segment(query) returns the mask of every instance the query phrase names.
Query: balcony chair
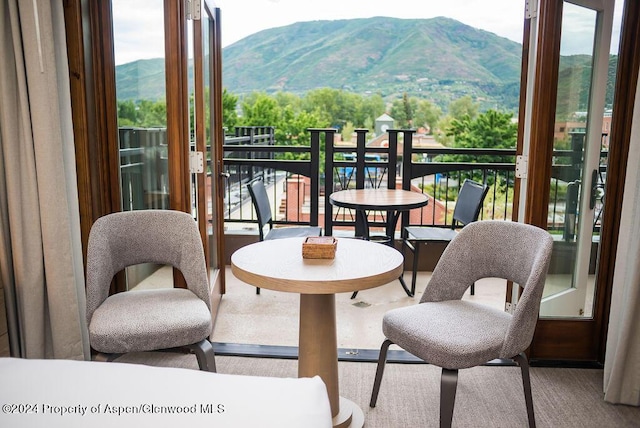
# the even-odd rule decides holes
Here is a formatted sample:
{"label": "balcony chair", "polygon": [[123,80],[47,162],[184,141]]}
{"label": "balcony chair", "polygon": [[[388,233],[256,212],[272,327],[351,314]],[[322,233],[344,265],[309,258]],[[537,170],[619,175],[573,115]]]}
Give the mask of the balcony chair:
{"label": "balcony chair", "polygon": [[[480,221],[471,224],[461,230],[444,251],[422,296],[419,304],[389,311],[384,315],[382,329],[386,338],[381,347],[370,404],[375,407],[384,369],[388,347],[394,343],[428,363],[441,367],[440,427],[450,427],[453,415],[458,370],[481,365],[493,359],[513,359],[521,369],[529,426],[534,428],[535,422],[527,358],[524,353],[531,343],[538,316],[540,304],[554,239],[545,230],[529,225],[504,221]],[[461,299],[469,285],[479,279],[488,277],[503,278],[514,282],[524,289],[512,315],[494,308]]]}
{"label": "balcony chair", "polygon": [[[431,243],[449,243],[458,233],[456,229],[457,226],[464,226],[477,220],[483,204],[484,199],[488,191],[488,186],[476,182],[468,179],[465,179],[460,190],[453,214],[453,218],[451,228],[445,228],[425,226],[408,226],[404,228],[402,249],[403,257],[406,248],[413,252],[411,292],[415,294],[417,271],[419,256],[419,250],[421,245]],[[475,295],[475,285],[471,283],[471,295]]]}
{"label": "balcony chair", "polygon": [[[187,348],[195,353],[200,369],[215,372],[215,359],[213,347],[208,338],[212,331],[212,318],[210,304],[209,284],[202,243],[197,225],[192,216],[184,212],[164,210],[141,210],[109,214],[98,219],[91,228],[87,252],[87,317],[90,345],[94,350],[107,355],[98,355],[98,359],[112,360],[125,353],[183,348]],[[170,265],[180,270],[186,281],[187,288],[170,288],[122,292],[109,296],[109,288],[114,275],[126,267],[141,263],[152,263]]]}
{"label": "balcony chair", "polygon": [[[287,227],[277,228],[273,228],[273,218],[270,203],[264,182],[260,176],[249,182],[247,186],[258,221],[259,241],[297,237],[322,236],[322,228],[315,226]],[[268,231],[265,235],[264,229],[267,224],[269,225]],[[260,288],[256,286],[256,294],[260,294]]]}

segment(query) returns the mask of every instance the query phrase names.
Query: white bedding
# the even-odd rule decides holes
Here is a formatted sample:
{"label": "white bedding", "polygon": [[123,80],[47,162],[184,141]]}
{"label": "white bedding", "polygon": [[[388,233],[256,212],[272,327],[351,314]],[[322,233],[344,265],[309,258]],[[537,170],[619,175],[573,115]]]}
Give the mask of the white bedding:
{"label": "white bedding", "polygon": [[136,364],[74,361],[64,360],[31,360],[0,357],[0,427],[135,427],[294,427],[332,427],[330,407],[325,386],[320,377],[296,379],[217,374],[187,369],[144,366]]}

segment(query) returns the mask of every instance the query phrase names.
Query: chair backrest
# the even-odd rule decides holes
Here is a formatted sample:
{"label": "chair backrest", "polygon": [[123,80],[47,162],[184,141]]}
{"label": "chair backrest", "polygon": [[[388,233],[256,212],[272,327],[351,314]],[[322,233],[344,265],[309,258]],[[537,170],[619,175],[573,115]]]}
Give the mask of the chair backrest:
{"label": "chair backrest", "polygon": [[553,239],[546,230],[527,224],[505,221],[488,220],[474,222],[462,228],[455,238],[447,246],[433,272],[430,281],[421,298],[420,303],[435,301],[459,300],[470,285],[482,278],[500,278],[512,281],[522,287],[523,291],[517,303],[504,344],[504,354],[508,358],[525,350],[529,345],[533,336],[553,246]]}
{"label": "chair backrest", "polygon": [[273,225],[272,213],[270,203],[264,182],[262,178],[258,177],[249,182],[247,186],[257,218],[260,241],[264,240],[264,226],[268,224],[271,229]]}
{"label": "chair backrest", "polygon": [[207,269],[200,234],[196,223],[191,215],[180,211],[164,210],[139,210],[109,214],[98,219],[91,228],[87,251],[87,320],[90,321],[94,311],[107,298],[111,282],[115,274],[126,267],[142,263],[153,263],[171,265],[181,271],[189,289],[210,307]]}
{"label": "chair backrest", "polygon": [[452,229],[458,224],[464,226],[477,220],[483,204],[484,199],[488,191],[488,186],[476,182],[468,179],[465,179],[460,190],[454,210],[453,216]]}

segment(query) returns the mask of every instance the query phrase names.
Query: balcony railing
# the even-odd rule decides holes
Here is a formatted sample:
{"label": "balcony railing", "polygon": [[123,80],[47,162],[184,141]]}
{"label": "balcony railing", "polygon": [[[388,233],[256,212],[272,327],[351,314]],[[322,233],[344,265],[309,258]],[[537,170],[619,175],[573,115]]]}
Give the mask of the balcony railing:
{"label": "balcony railing", "polygon": [[225,199],[225,222],[231,224],[255,221],[255,214],[250,203],[250,197],[245,185],[257,176],[261,176],[270,191],[270,196],[275,224],[305,224],[318,225],[320,190],[319,182],[320,148],[319,141],[312,141],[306,146],[274,145],[273,128],[242,127],[236,129],[235,137],[227,137],[223,146],[223,158],[224,172],[228,174],[227,187]]}
{"label": "balcony railing", "polygon": [[[359,148],[357,143],[334,144],[336,131],[332,129],[312,129],[309,144],[292,146],[275,144],[273,127],[242,127],[226,138],[223,147],[224,172],[229,174],[225,194],[225,222],[229,229],[254,228],[255,216],[245,184],[257,176],[263,176],[269,190],[276,224],[298,224],[325,225],[326,192],[357,185],[358,180],[370,187],[392,186],[389,171],[403,187],[427,193],[432,201],[418,214],[403,218],[402,224],[420,224],[446,227],[450,222],[459,186],[466,177],[489,184],[490,189],[480,215],[482,219],[511,219],[513,203],[513,184],[515,180],[515,149],[466,149],[419,147],[403,144],[412,140],[413,130],[390,130],[388,146]],[[120,128],[120,148],[123,209],[168,208],[167,175],[168,174],[166,129]],[[549,229],[557,231],[566,240],[571,240],[575,232],[582,171],[582,142],[584,138],[584,134],[572,136],[571,149],[554,151],[549,209]],[[607,152],[603,142],[600,166],[594,177],[593,193],[596,212],[594,231],[599,230],[606,173]],[[343,212],[341,221],[348,226],[354,221],[349,214]],[[357,140],[365,142],[367,130],[357,130]],[[362,175],[353,174],[358,168],[364,168]],[[396,144],[404,150],[393,153]],[[328,162],[325,156],[331,156],[334,162]],[[383,225],[384,218],[374,220]]]}

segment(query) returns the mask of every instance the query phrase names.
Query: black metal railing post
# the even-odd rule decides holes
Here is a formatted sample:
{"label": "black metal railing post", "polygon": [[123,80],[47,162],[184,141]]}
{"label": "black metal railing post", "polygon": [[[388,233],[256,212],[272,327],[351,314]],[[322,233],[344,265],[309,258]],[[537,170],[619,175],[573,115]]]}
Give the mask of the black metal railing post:
{"label": "black metal railing post", "polygon": [[310,157],[311,161],[310,170],[310,200],[316,202],[310,204],[310,224],[313,226],[319,226],[319,212],[320,190],[320,142],[318,138],[311,138],[310,145]]}
{"label": "black metal railing post", "polygon": [[[331,219],[333,215],[332,205],[329,202],[329,197],[332,192],[334,187],[333,172],[334,145],[336,129],[332,128],[309,128],[312,148],[317,147],[320,151],[320,144],[321,134],[324,134],[325,142],[324,182],[324,234],[330,236],[333,232]],[[317,177],[320,178],[319,172]]]}
{"label": "black metal railing post", "polygon": [[[410,175],[412,160],[413,134],[416,130],[406,129],[400,130],[396,129],[388,130],[390,145],[391,146],[393,140],[397,148],[399,134],[402,133],[403,137],[403,145],[401,171],[401,188],[404,190],[411,190],[411,173]],[[403,211],[401,215],[401,232],[405,226],[409,224],[409,217],[410,213],[407,211]]]}
{"label": "black metal railing post", "polygon": [[356,143],[356,165],[355,169],[356,179],[356,188],[361,189],[365,187],[365,155],[366,139],[367,129],[356,129],[355,131],[357,136]]}

